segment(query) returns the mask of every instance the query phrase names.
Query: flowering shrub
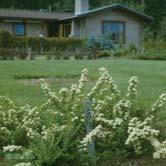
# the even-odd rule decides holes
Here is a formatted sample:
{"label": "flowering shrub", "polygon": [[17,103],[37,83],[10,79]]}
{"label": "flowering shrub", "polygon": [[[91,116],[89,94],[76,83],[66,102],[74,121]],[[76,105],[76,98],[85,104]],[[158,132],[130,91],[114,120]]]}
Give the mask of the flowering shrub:
{"label": "flowering shrub", "polygon": [[[113,154],[119,156],[128,156],[133,155],[133,151],[137,154],[142,154],[148,151],[152,153],[154,158],[166,158],[166,141],[162,140],[158,140],[160,132],[154,127],[153,122],[155,118],[155,112],[165,108],[166,100],[166,95],[162,94],[159,98],[148,111],[140,116],[139,110],[140,112],[139,106],[137,103],[137,92],[138,81],[137,77],[132,77],[129,81],[129,85],[127,91],[127,95],[122,95],[114,81],[105,68],[101,68],[99,71],[99,78],[96,83],[89,92],[87,92],[86,85],[88,78],[88,73],[87,68],[83,70],[78,84],[74,84],[69,88],[62,88],[57,92],[53,92],[45,81],[46,80],[41,80],[41,87],[47,98],[46,102],[37,107],[32,107],[28,105],[20,107],[15,105],[11,100],[4,97],[0,97],[0,148],[4,150],[4,152],[13,152],[23,148],[31,151],[31,153],[37,160],[31,160],[27,163],[19,163],[16,165],[56,165],[70,162],[77,165],[87,163],[88,159],[87,156],[88,146],[93,140],[95,144],[96,156],[98,160],[111,160]],[[85,109],[84,102],[88,100],[91,104],[91,121],[93,125],[92,131],[86,133],[85,116]],[[154,148],[154,153],[150,150]]]}

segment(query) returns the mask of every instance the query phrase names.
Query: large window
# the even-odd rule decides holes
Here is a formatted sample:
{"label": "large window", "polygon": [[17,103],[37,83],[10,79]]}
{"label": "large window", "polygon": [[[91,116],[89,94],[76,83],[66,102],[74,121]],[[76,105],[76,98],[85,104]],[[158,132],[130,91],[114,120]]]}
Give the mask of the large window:
{"label": "large window", "polygon": [[103,25],[102,29],[103,31],[103,35],[110,35],[111,38],[114,43],[119,43],[121,41],[125,42],[125,23],[123,22],[107,21],[104,21],[102,27]]}
{"label": "large window", "polygon": [[14,34],[17,36],[24,36],[25,34],[25,25],[22,23],[16,23],[14,26]]}

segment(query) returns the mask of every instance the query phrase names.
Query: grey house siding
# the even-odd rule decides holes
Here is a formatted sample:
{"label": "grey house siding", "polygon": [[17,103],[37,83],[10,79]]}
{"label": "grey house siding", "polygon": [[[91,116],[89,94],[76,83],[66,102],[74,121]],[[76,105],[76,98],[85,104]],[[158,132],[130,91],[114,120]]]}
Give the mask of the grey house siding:
{"label": "grey house siding", "polygon": [[4,30],[10,32],[12,35],[13,33],[13,23],[9,22],[0,22],[0,30]]}
{"label": "grey house siding", "polygon": [[127,12],[115,10],[113,11],[109,10],[105,10],[105,11],[97,13],[91,14],[91,15],[86,17],[86,22],[84,28],[86,29],[84,32],[86,37],[103,35],[102,34],[102,21],[120,21],[125,22],[125,39],[126,37],[125,45],[127,46],[132,43],[136,45],[136,46],[140,46],[142,33],[143,22],[138,18],[127,13]]}
{"label": "grey house siding", "polygon": [[[29,22],[25,22],[25,26],[26,36],[33,36],[31,37],[39,36],[39,33],[41,33],[45,36],[47,36],[47,24],[43,22],[35,22],[27,21]],[[19,21],[13,22],[15,21],[10,21],[10,20],[8,21],[4,21],[0,22],[0,30],[4,30],[9,32],[14,35],[13,28],[14,28],[14,24],[18,22]]]}
{"label": "grey house siding", "polygon": [[27,22],[26,25],[26,35],[29,36],[36,37],[34,36],[39,36],[40,32],[41,33],[45,36],[47,36],[47,27],[46,23],[40,22]]}

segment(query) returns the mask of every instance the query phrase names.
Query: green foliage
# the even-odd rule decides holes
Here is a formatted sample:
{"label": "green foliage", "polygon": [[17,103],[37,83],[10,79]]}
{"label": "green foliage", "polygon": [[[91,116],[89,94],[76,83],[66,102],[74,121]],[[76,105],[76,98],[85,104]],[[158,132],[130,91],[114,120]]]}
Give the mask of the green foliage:
{"label": "green foliage", "polygon": [[122,57],[126,56],[128,52],[127,53],[127,49],[123,48],[124,49],[118,49],[114,51],[113,52],[113,57]]}
{"label": "green foliage", "polygon": [[160,29],[159,34],[160,38],[166,41],[166,16],[164,17],[163,17],[160,23]]}
{"label": "green foliage", "polygon": [[145,12],[150,15],[154,17],[154,21],[153,21],[149,23],[148,22],[148,27],[150,27],[150,31],[154,32],[153,33],[153,38],[155,39],[159,36],[160,30],[161,28],[160,23],[162,19],[162,17],[165,17],[166,15],[166,1],[164,0],[145,0]]}
{"label": "green foliage", "polygon": [[29,42],[27,37],[20,37],[14,36],[14,37],[13,41],[14,39],[13,43],[13,47],[16,48],[24,48],[24,49],[28,48],[29,43],[28,45]]}
{"label": "green foliage", "polygon": [[93,37],[89,38],[87,42],[87,47],[88,45],[89,49],[95,49],[93,48],[100,50],[110,50],[114,48],[113,44],[110,38],[108,37],[110,36],[100,36],[96,37]]}
{"label": "green foliage", "polygon": [[0,48],[0,60],[13,60],[15,56],[15,50],[13,49],[4,48]]}
{"label": "green foliage", "polygon": [[147,41],[146,39],[143,43],[143,47],[144,45],[145,49],[151,49],[162,50],[166,49],[166,42],[164,40],[160,39],[155,40],[149,39]]}
{"label": "green foliage", "polygon": [[[52,91],[47,83],[43,80],[41,80],[41,87],[47,99],[41,105],[34,107],[29,105],[21,106],[16,106],[10,99],[0,96],[0,114],[2,118],[0,120],[0,147],[5,153],[9,152],[12,153],[26,149],[30,150],[35,160],[29,159],[34,165],[47,165],[45,166],[62,165],[68,163],[75,165],[88,165],[87,146],[93,140],[95,140],[96,152],[97,161],[108,161],[115,157],[124,157],[135,156],[136,154],[143,155],[152,152],[153,147],[155,151],[153,158],[164,158],[166,153],[164,149],[166,145],[166,141],[159,142],[157,138],[159,131],[153,128],[155,124],[156,113],[165,109],[166,99],[166,93],[163,93],[155,103],[149,108],[145,107],[141,107],[138,101],[138,93],[137,89],[138,83],[137,77],[133,77],[129,80],[129,84],[126,94],[122,95],[114,81],[105,68],[100,68],[99,74],[99,78],[93,87],[87,92],[86,87],[88,73],[87,69],[84,69],[79,80],[78,84],[74,84],[69,88],[61,88],[58,93]],[[92,103],[91,107],[93,111],[92,117],[93,125],[93,130],[87,134],[85,133],[84,104],[85,100],[90,100]],[[142,114],[139,114],[141,109]]]}
{"label": "green foliage", "polygon": [[131,53],[137,53],[138,50],[136,46],[135,45],[131,43],[128,48],[128,52]]}
{"label": "green foliage", "polygon": [[112,56],[112,52],[107,50],[103,51],[99,51],[99,52],[97,56],[97,58],[102,58],[105,57],[103,58],[110,57]]}
{"label": "green foliage", "polygon": [[[5,31],[1,31],[0,36],[0,48],[2,48],[0,51],[0,59],[6,60],[7,59],[12,59],[15,57],[21,59],[27,59],[29,54],[31,55],[30,58],[33,59],[35,58],[35,53],[41,53],[45,52],[47,56],[47,59],[53,59],[51,58],[58,59],[62,58],[65,59],[70,59],[71,56],[74,56],[74,52],[83,48],[85,48],[85,41],[84,39],[72,38],[50,38],[30,37],[19,37],[13,36],[9,33]],[[31,48],[31,52],[29,52],[30,50]],[[77,55],[79,58],[80,56]]]}
{"label": "green foliage", "polygon": [[147,39],[149,40],[144,40],[143,44],[143,48],[140,50],[134,51],[134,53],[130,55],[132,57],[137,59],[148,60],[166,60],[166,44],[164,40],[163,39],[159,39],[155,40]]}
{"label": "green foliage", "polygon": [[148,50],[149,49],[146,50],[142,53],[138,53],[134,55],[135,58],[145,60],[166,60],[166,49],[164,50],[155,50],[157,49],[153,50],[154,49]]}
{"label": "green foliage", "polygon": [[13,44],[13,39],[14,41],[13,37],[9,32],[5,31],[0,31],[0,47],[3,48],[11,48]]}
{"label": "green foliage", "polygon": [[99,36],[97,37],[92,37],[87,40],[87,46],[91,54],[92,58],[96,58],[100,57],[100,55],[99,51],[105,51],[114,49],[114,45],[113,45],[112,41],[111,41],[109,36]]}

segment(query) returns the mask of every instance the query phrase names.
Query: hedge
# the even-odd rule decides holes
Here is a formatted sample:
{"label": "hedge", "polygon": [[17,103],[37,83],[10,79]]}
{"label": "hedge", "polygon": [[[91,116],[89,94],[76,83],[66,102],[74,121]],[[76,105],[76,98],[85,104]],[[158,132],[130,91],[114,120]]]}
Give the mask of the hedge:
{"label": "hedge", "polygon": [[55,38],[57,37],[49,38],[31,37],[20,37],[11,35],[10,33],[5,31],[1,31],[0,34],[0,48],[18,48],[22,49],[27,48],[32,48],[33,51],[40,51],[42,47],[44,51],[48,51],[53,49],[58,50],[70,49],[74,49],[84,47],[85,41],[84,39],[72,38]]}

